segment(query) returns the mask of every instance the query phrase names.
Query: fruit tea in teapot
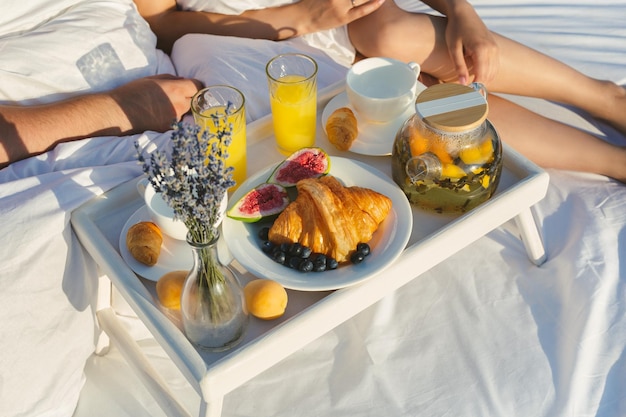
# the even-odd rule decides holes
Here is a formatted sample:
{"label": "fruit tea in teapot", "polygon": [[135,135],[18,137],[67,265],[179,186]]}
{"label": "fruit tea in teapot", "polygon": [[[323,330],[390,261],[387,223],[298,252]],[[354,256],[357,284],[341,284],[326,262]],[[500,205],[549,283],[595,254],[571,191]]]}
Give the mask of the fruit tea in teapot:
{"label": "fruit tea in teapot", "polygon": [[457,84],[438,84],[425,89],[416,99],[416,114],[407,120],[397,133],[392,150],[392,173],[394,181],[403,189],[411,204],[433,211],[451,213],[465,212],[488,200],[496,190],[502,169],[502,147],[498,135],[493,126],[487,119],[488,108],[485,89],[479,84],[474,84],[470,87]]}

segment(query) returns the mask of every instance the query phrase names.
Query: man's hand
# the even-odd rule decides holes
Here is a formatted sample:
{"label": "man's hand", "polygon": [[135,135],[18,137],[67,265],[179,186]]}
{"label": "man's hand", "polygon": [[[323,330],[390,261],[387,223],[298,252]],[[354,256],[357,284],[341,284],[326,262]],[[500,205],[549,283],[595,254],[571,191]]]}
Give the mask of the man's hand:
{"label": "man's hand", "polygon": [[203,85],[196,80],[177,77],[169,75],[159,75],[139,79],[117,88],[110,93],[111,96],[120,107],[126,116],[129,123],[123,131],[130,133],[138,133],[148,130],[165,131],[171,128],[173,122],[180,120],[190,109],[191,98]]}

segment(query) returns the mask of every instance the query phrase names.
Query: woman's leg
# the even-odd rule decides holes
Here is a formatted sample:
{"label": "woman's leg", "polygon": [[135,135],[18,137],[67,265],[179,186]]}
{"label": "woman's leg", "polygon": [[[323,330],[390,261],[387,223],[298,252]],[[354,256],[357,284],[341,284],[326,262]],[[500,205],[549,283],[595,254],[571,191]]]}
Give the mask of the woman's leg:
{"label": "woman's leg", "polygon": [[[593,79],[556,60],[504,37],[495,34],[500,50],[500,68],[496,78],[486,87],[490,91],[541,98],[574,106],[586,111],[596,118],[605,120],[626,135],[626,89],[611,82]],[[610,145],[592,135],[545,118],[500,98],[490,97],[490,118],[497,127],[502,136],[511,146],[542,166],[598,173],[616,178],[622,181],[626,181],[626,149]],[[408,13],[400,9],[392,2],[386,2],[384,6],[376,12],[349,25],[350,38],[357,50],[364,56],[389,56],[405,61],[415,61],[420,63],[423,71],[442,81],[456,81],[457,77],[450,59],[444,37],[446,20],[435,16]]]}
{"label": "woman's leg", "polygon": [[503,141],[541,167],[593,173],[604,175],[626,183],[626,148],[613,145],[593,135],[565,124],[543,117],[521,106],[497,96],[489,95],[489,119],[494,125]]}
{"label": "woman's leg", "polygon": [[[494,34],[500,50],[500,69],[494,80],[487,85],[489,91],[541,98],[573,106],[588,112],[594,117],[606,121],[626,135],[626,90],[612,82],[591,78],[557,60],[498,34]],[[413,60],[422,64],[423,71],[445,82],[457,80],[445,41],[445,19],[424,14],[409,13],[397,7],[394,2],[390,1],[385,3],[379,10],[350,24],[349,29],[350,39],[358,51],[365,56],[389,56],[406,61]]]}

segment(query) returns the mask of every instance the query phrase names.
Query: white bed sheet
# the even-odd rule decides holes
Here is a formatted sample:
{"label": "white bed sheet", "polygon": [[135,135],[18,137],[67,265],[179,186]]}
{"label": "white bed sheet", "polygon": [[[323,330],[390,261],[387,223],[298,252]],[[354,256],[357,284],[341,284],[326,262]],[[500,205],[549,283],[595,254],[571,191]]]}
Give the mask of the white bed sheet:
{"label": "white bed sheet", "polygon": [[[95,335],[93,310],[98,270],[73,234],[69,222],[71,210],[120,182],[139,175],[132,147],[133,137],[125,138],[97,138],[62,145],[45,154],[16,163],[0,171],[0,233],[3,237],[0,255],[0,415],[12,417],[23,416],[69,416],[75,408],[84,382],[83,366],[93,351]],[[137,13],[131,0],[66,0],[54,2],[48,0],[8,1],[2,3],[0,22],[0,102],[42,103],[81,93],[105,90],[138,77],[174,71],[170,58],[156,48],[156,38],[143,18]]]}
{"label": "white bed sheet", "polygon": [[[536,217],[547,248],[548,260],[541,268],[530,263],[511,223],[495,231],[226,396],[222,416],[448,416],[506,415],[521,416],[591,416],[614,417],[626,415],[626,285],[626,187],[604,177],[550,170],[551,182],[546,199],[536,206]],[[113,141],[108,137],[58,146],[55,151],[0,172],[0,205],[3,231],[26,231],[18,236],[14,232],[3,249],[3,259],[24,263],[23,273],[42,277],[62,270],[70,307],[88,311],[90,304],[71,304],[73,291],[83,303],[98,272],[78,245],[69,228],[69,213],[85,201],[141,173],[134,161],[133,140],[163,144],[168,135],[149,134]],[[626,84],[626,1],[591,0],[537,2],[477,0],[473,2],[491,28],[549,54],[595,76]],[[164,415],[114,348],[106,357],[91,356],[86,368],[87,379],[74,416],[159,416]],[[131,317],[122,317],[174,391],[193,412],[199,407],[197,395],[141,324]],[[518,99],[522,104],[571,123],[607,135],[607,140],[626,145],[626,139],[610,129],[570,110],[538,100]],[[90,278],[78,289],[74,285],[80,273]],[[36,362],[46,360],[42,353],[33,360],[33,379],[36,375]],[[67,265],[64,258],[54,257],[60,253],[70,255]]]}

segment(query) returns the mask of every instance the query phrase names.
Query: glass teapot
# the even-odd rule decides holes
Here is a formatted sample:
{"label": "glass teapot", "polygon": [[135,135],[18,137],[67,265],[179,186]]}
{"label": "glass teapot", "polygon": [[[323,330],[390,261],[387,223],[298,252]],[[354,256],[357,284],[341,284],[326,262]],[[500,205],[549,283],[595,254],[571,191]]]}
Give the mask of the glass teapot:
{"label": "glass teapot", "polygon": [[488,107],[485,88],[481,84],[475,83],[470,86],[455,84],[437,84],[421,92],[416,101],[416,113],[403,124],[396,135],[392,152],[392,177],[407,196],[411,204],[441,213],[462,213],[474,208],[491,197],[497,188],[502,168],[502,148],[500,139],[492,124],[487,119]]}

